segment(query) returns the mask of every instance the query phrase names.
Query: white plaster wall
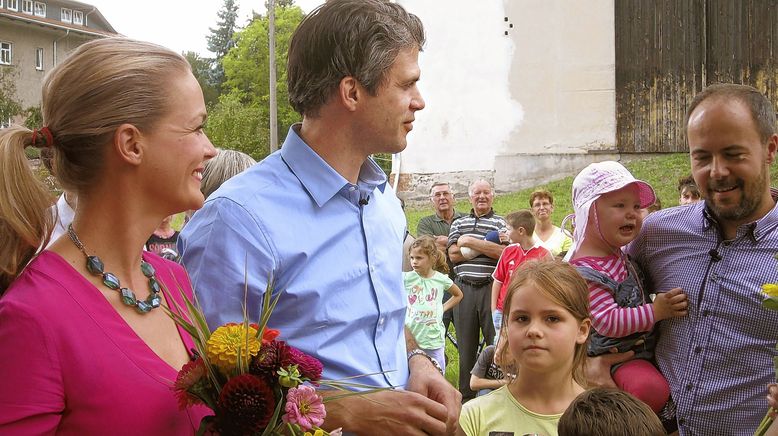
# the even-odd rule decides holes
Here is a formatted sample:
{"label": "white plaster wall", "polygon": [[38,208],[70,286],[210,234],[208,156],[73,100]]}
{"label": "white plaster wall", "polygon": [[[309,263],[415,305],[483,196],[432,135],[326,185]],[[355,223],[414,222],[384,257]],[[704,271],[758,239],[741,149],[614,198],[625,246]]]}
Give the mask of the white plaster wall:
{"label": "white plaster wall", "polygon": [[485,0],[481,2],[464,1],[397,0],[410,11],[422,18],[429,39],[420,58],[422,77],[419,85],[427,104],[425,110],[418,112],[414,129],[408,136],[409,147],[402,154],[400,172],[415,179],[420,173],[444,178],[459,172],[492,171],[496,187],[501,190],[514,190],[536,168],[548,175],[548,165],[536,165],[530,155],[582,154],[590,150],[611,150],[615,148],[615,77],[614,0]]}
{"label": "white plaster wall", "polygon": [[420,57],[421,79],[419,87],[426,102],[426,108],[416,114],[414,129],[408,136],[408,148],[403,152],[401,173],[428,173],[492,168],[495,154],[505,145],[510,133],[523,116],[522,108],[510,95],[508,79],[514,47],[511,38],[503,34],[508,25],[504,21],[505,9],[503,0],[452,0],[442,1],[420,0],[399,0],[404,7],[420,17],[425,26],[427,42]]}
{"label": "white plaster wall", "polygon": [[513,97],[523,105],[525,112],[524,122],[516,125],[502,153],[572,153],[614,148],[616,132],[615,119],[615,53],[613,0],[570,1],[566,0],[507,0],[507,13],[514,26],[509,32],[517,47],[511,61],[510,87]]}

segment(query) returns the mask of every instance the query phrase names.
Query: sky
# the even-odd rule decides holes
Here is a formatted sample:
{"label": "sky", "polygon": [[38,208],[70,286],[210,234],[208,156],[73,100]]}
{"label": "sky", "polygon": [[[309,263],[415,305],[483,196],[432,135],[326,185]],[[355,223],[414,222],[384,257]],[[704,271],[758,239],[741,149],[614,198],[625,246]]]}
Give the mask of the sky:
{"label": "sky", "polygon": [[[96,6],[117,32],[131,38],[153,42],[167,47],[177,52],[190,51],[198,52],[202,56],[211,56],[207,49],[206,35],[210,34],[209,28],[216,27],[217,15],[223,4],[223,0],[202,0],[198,1],[186,0],[82,0]],[[266,14],[265,0],[235,0],[240,7],[237,23],[240,27],[244,26],[254,9]],[[323,0],[294,0],[306,13],[323,2]]]}

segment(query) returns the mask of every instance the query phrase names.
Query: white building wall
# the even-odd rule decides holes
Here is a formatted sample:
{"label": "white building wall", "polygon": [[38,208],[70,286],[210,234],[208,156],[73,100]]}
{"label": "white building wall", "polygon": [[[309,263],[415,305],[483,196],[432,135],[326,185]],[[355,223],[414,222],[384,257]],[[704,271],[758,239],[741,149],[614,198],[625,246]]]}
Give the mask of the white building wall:
{"label": "white building wall", "polygon": [[420,57],[422,76],[419,86],[427,104],[425,110],[417,113],[414,129],[409,135],[407,148],[395,162],[394,172],[401,172],[400,188],[408,199],[424,195],[434,180],[445,179],[462,186],[477,177],[488,177],[500,191],[519,189],[571,174],[593,160],[601,160],[615,148],[615,83],[614,0],[487,0],[475,3],[470,0],[431,1],[427,0],[399,0],[409,11],[422,18],[427,34],[427,43]]}

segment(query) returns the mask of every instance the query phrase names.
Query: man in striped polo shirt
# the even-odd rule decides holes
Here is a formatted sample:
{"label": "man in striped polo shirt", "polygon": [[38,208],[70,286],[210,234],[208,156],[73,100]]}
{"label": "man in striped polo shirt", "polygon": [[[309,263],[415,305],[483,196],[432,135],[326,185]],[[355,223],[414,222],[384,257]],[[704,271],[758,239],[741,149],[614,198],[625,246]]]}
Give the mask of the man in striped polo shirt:
{"label": "man in striped polo shirt", "polygon": [[470,214],[461,217],[452,222],[448,243],[448,254],[454,266],[455,282],[463,292],[464,298],[454,309],[454,318],[459,354],[459,388],[464,401],[474,398],[476,393],[469,388],[470,372],[476,362],[480,332],[488,343],[492,343],[495,332],[491,317],[491,290],[492,276],[498,260],[505,246],[500,243],[487,240],[487,233],[494,232],[499,233],[500,242],[507,241],[507,234],[503,231],[507,226],[505,219],[495,214],[492,208],[493,194],[491,185],[486,180],[477,180],[470,185],[468,191],[472,208]]}

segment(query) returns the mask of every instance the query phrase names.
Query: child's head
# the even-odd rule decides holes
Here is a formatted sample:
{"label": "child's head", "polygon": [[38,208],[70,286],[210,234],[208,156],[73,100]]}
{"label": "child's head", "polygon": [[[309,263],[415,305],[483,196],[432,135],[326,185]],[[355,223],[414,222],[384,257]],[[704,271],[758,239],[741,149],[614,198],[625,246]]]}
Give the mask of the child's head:
{"label": "child's head", "polygon": [[678,184],[679,200],[679,204],[682,205],[694,203],[701,200],[701,195],[695,181],[691,175],[680,178]]}
{"label": "child's head", "polygon": [[607,436],[620,436],[624,435],[641,436],[662,436],[667,435],[659,419],[650,407],[624,391],[604,388],[596,388],[586,391],[579,395],[568,407],[560,419],[558,425],[558,436],[586,436],[590,435]]}
{"label": "child's head", "polygon": [[435,239],[427,235],[423,235],[412,242],[409,248],[409,258],[413,269],[418,273],[428,274],[430,270],[435,270],[445,274],[449,271],[445,255],[435,244]]}
{"label": "child's head", "polygon": [[526,245],[531,246],[535,225],[535,219],[530,210],[520,210],[509,214],[505,218],[508,225],[508,234],[511,242],[521,244],[523,248],[527,249]]}
{"label": "child's head", "polygon": [[[578,384],[584,386],[583,366],[586,358],[587,342],[590,327],[588,289],[585,281],[573,266],[563,261],[555,259],[523,262],[514,272],[508,288],[503,310],[503,324],[501,329],[507,342],[500,358],[502,362],[514,362],[520,369],[519,376],[524,373],[548,373],[554,371],[567,371]],[[515,368],[503,368],[508,372],[515,372]]]}
{"label": "child's head", "polygon": [[575,214],[574,245],[570,251],[571,256],[583,243],[604,244],[610,251],[619,249],[637,237],[642,223],[642,214],[639,210],[647,208],[656,202],[656,196],[652,187],[646,182],[635,179],[625,167],[613,160],[588,165],[574,178],[572,191]]}

